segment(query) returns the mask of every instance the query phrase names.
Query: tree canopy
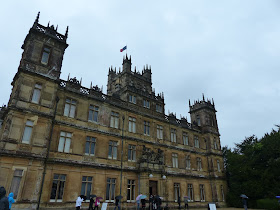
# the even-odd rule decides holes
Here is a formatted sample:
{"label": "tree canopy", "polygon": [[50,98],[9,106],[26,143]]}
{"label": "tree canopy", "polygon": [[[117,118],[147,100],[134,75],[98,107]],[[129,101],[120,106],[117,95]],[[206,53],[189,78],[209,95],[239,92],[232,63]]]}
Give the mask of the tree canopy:
{"label": "tree canopy", "polygon": [[256,207],[258,200],[265,199],[275,199],[275,195],[280,195],[280,130],[278,125],[278,129],[266,134],[260,139],[253,135],[246,138],[233,149],[226,147],[223,148],[224,161],[225,165],[227,181],[228,185],[227,202],[229,206],[238,207],[242,206],[240,194],[246,194],[249,198],[248,202],[250,207]]}

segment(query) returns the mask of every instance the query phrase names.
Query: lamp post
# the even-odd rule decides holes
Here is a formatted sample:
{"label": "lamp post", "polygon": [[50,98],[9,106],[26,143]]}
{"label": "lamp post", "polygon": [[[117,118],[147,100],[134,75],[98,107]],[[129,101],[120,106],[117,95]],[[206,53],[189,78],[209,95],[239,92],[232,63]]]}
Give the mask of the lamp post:
{"label": "lamp post", "polygon": [[[123,138],[124,126],[124,122],[125,118],[123,115],[122,120],[122,129],[121,144],[121,167],[120,182],[120,196],[122,193],[122,180],[123,164]],[[121,207],[121,203],[122,203],[120,200],[120,209]]]}

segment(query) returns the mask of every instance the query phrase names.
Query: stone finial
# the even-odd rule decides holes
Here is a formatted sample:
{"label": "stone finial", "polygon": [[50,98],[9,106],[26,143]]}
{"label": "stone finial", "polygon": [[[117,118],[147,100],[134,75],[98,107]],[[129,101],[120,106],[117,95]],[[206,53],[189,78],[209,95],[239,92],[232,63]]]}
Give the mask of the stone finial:
{"label": "stone finial", "polygon": [[58,26],[57,24],[55,31],[56,29],[56,33],[58,29]]}
{"label": "stone finial", "polygon": [[205,102],[204,93],[202,93],[203,98],[203,102],[204,100]]}
{"label": "stone finial", "polygon": [[191,106],[191,103],[189,98],[189,106]]}

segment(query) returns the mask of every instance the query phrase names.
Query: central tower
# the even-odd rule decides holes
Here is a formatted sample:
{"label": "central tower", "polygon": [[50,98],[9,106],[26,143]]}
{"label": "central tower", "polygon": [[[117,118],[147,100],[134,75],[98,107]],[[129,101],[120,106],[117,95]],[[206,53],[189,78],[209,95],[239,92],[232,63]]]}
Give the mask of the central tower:
{"label": "central tower", "polygon": [[144,66],[142,72],[137,71],[135,66],[134,71],[131,71],[131,58],[126,55],[123,59],[122,68],[122,72],[120,69],[117,73],[116,68],[109,68],[107,88],[107,95],[112,96],[118,97],[123,100],[139,106],[147,108],[153,112],[164,116],[164,99],[163,94],[154,95],[156,94],[152,87],[151,69],[148,65]]}

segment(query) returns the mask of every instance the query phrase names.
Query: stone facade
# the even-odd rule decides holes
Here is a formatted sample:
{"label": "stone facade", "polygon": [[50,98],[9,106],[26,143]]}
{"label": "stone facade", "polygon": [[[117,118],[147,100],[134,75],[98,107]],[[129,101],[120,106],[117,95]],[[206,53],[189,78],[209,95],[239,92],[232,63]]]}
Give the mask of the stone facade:
{"label": "stone facade", "polygon": [[115,196],[119,195],[121,190],[123,207],[135,207],[135,200],[138,194],[159,194],[170,206],[177,205],[178,196],[183,201],[185,195],[190,197],[189,205],[195,207],[206,206],[209,201],[221,206],[225,205],[226,183],[223,168],[223,161],[214,102],[204,99],[189,104],[191,123],[185,118],[177,119],[174,114],[165,115],[164,93],[156,95],[152,86],[151,67],[145,66],[142,72],[131,70],[131,58],[124,57],[122,70],[109,69],[107,89],[106,95],[97,86],[83,87],[76,78],[60,79],[63,56],[67,46],[68,27],[64,36],[52,26],[39,25],[39,13],[22,46],[23,52],[19,67],[12,83],[13,88],[7,107],[2,107],[0,113],[1,120],[0,141],[0,184],[9,192],[13,191],[16,195],[15,208],[36,208],[40,198],[40,208],[59,208],[74,207],[77,196],[81,194],[102,196],[111,206]]}

